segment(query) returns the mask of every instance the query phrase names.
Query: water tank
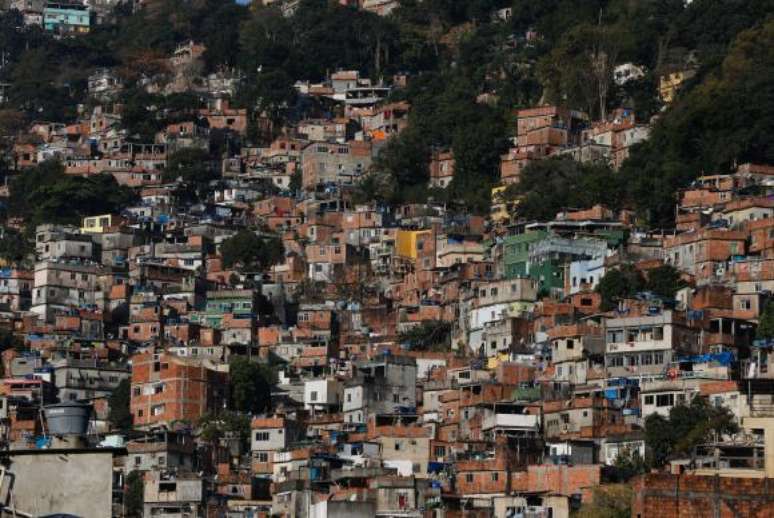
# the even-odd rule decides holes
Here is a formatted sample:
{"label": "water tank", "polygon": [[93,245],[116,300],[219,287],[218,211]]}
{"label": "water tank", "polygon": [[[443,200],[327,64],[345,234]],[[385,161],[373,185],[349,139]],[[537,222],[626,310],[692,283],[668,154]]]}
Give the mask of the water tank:
{"label": "water tank", "polygon": [[85,436],[88,430],[88,425],[92,410],[92,406],[86,403],[72,402],[47,405],[44,410],[50,435],[72,435]]}

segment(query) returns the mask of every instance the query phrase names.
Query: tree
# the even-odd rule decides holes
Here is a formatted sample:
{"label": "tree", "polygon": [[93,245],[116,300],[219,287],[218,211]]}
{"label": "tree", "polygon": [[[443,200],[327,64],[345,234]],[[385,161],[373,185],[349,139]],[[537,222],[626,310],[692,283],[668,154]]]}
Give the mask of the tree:
{"label": "tree", "polygon": [[243,270],[262,270],[281,261],[284,254],[284,249],[281,241],[275,237],[259,237],[256,233],[246,229],[242,229],[233,236],[222,243],[220,247],[220,252],[223,258],[224,267],[230,268],[239,264]]}
{"label": "tree", "polygon": [[144,494],[144,480],[142,471],[133,470],[127,475],[125,484],[124,505],[127,518],[140,518],[143,516]]}
{"label": "tree", "polygon": [[131,383],[129,379],[123,379],[113,391],[109,398],[109,414],[108,419],[113,429],[119,430],[125,432],[132,428],[133,416],[130,409],[131,391]]}
{"label": "tree", "polygon": [[255,414],[260,413],[271,407],[271,399],[270,394],[272,385],[275,381],[273,373],[269,367],[257,363],[243,356],[236,356],[229,362],[229,371],[231,391],[231,400],[233,408],[240,412],[246,412]]}
{"label": "tree", "polygon": [[626,482],[635,476],[644,473],[646,470],[646,465],[644,460],[637,449],[628,449],[619,453],[614,462],[615,474],[616,479],[621,481]]}
{"label": "tree", "polygon": [[624,46],[628,44],[628,33],[617,25],[582,23],[570,29],[557,45],[541,60],[539,74],[543,79],[549,98],[555,103],[584,108],[590,114],[595,115],[604,120],[607,115],[608,94],[613,77],[613,69],[617,63],[618,56]]}
{"label": "tree", "polygon": [[759,319],[759,323],[756,332],[756,338],[764,340],[769,340],[774,339],[774,301],[770,300],[766,302],[766,303],[763,311]]}
{"label": "tree", "polygon": [[450,346],[451,336],[451,326],[448,322],[440,321],[426,321],[400,334],[399,341],[408,345],[411,350],[427,351],[431,350],[436,351],[448,351]]}
{"label": "tree", "polygon": [[18,352],[23,352],[26,348],[25,341],[21,338],[10,331],[5,329],[0,329],[0,352],[13,348]]}
{"label": "tree", "polygon": [[619,269],[608,270],[597,285],[596,290],[601,296],[601,310],[608,311],[615,308],[619,299],[630,298],[643,289],[644,282],[642,276],[637,269],[629,265],[625,265]]}
{"label": "tree", "polygon": [[199,148],[184,148],[175,152],[169,157],[167,167],[165,168],[163,176],[165,181],[170,182],[179,179],[186,183],[190,183],[198,186],[207,184],[212,180],[217,178],[211,159],[207,151]]}
{"label": "tree", "polygon": [[65,175],[63,165],[54,159],[43,162],[19,175],[11,182],[8,209],[9,215],[24,218],[28,232],[33,232],[36,225],[43,223],[80,224],[83,217],[94,215],[119,212],[125,207],[135,202],[139,196],[129,188],[118,185],[112,175],[107,174],[85,177]]}
{"label": "tree", "polygon": [[728,171],[736,162],[771,163],[774,159],[774,145],[769,137],[774,131],[774,84],[764,79],[774,74],[774,56],[770,51],[774,43],[774,20],[767,20],[757,27],[738,34],[721,65],[711,69],[698,76],[695,87],[685,89],[654,126],[648,141],[633,147],[629,159],[623,164],[620,172],[627,184],[627,200],[652,227],[671,228],[674,223],[674,208],[678,189],[688,186],[698,175]]}
{"label": "tree", "polygon": [[598,204],[605,204],[614,210],[620,208],[622,186],[620,177],[607,166],[600,164],[584,164],[566,157],[531,162],[524,170],[519,183],[506,191],[504,198],[514,198],[519,201],[517,211],[519,216],[527,220],[551,220],[562,210],[571,208],[576,209],[589,208]]}
{"label": "tree", "polygon": [[683,282],[679,271],[671,265],[665,264],[648,271],[647,276],[646,288],[661,298],[668,300],[673,300],[677,291],[683,287],[685,283]]}
{"label": "tree", "polygon": [[596,487],[593,490],[593,500],[589,503],[584,503],[574,516],[577,518],[627,518],[631,516],[631,503],[634,495],[631,486],[624,484],[609,484]]}
{"label": "tree", "polygon": [[646,457],[649,465],[656,467],[663,466],[674,455],[688,456],[694,447],[710,440],[714,436],[738,432],[738,427],[731,412],[726,407],[716,407],[709,404],[704,398],[694,397],[689,404],[682,404],[670,408],[669,419],[657,414],[651,414],[645,420]]}
{"label": "tree", "polygon": [[29,240],[24,235],[13,229],[9,228],[4,228],[0,237],[0,257],[9,263],[19,265],[33,253],[33,247]]}

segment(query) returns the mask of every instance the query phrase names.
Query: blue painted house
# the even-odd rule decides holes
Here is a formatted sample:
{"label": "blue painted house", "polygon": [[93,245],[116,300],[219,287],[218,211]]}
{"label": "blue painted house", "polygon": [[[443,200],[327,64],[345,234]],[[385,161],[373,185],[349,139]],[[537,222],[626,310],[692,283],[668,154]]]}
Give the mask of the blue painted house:
{"label": "blue painted house", "polygon": [[89,32],[90,28],[91,18],[89,8],[83,4],[72,2],[50,2],[45,5],[43,16],[43,25],[45,30],[55,32],[61,34],[85,34]]}

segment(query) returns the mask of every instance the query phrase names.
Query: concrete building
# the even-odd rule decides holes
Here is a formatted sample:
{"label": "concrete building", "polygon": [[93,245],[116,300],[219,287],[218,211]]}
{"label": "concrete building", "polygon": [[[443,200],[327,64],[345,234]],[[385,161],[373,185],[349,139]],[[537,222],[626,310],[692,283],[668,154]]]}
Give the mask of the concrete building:
{"label": "concrete building", "polygon": [[132,358],[132,378],[131,409],[135,426],[140,428],[177,421],[195,422],[205,414],[225,408],[228,397],[227,366],[217,365],[206,359],[185,358],[152,351],[137,353]]}
{"label": "concrete building", "polygon": [[345,385],[343,396],[342,408],[344,415],[345,423],[366,423],[369,415],[401,413],[402,409],[416,412],[416,390],[417,370],[416,361],[412,358],[390,355],[357,365],[357,376]]}

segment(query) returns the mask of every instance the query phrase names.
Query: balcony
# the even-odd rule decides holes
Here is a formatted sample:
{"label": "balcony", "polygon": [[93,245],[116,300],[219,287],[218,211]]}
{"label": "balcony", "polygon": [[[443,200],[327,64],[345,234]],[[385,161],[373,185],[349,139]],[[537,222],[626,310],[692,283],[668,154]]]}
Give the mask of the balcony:
{"label": "balcony", "polygon": [[540,418],[538,415],[521,414],[494,414],[484,418],[482,425],[482,430],[487,430],[495,428],[512,429],[538,432]]}

